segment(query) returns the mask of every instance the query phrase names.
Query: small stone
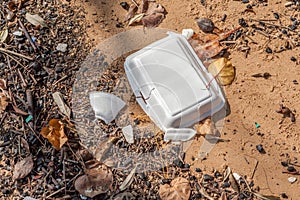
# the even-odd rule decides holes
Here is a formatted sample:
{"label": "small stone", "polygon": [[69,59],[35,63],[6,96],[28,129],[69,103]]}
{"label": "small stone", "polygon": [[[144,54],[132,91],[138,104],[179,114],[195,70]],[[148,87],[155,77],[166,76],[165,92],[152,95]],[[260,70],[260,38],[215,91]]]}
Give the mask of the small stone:
{"label": "small stone", "polygon": [[207,174],[204,174],[203,179],[205,181],[213,181],[214,179],[214,177]]}
{"label": "small stone", "polygon": [[282,198],[287,199],[289,197],[284,193],[282,193],[281,196]]}
{"label": "small stone", "polygon": [[289,177],[288,180],[290,183],[293,183],[297,181],[297,178],[295,177]]}
{"label": "small stone", "polygon": [[289,29],[293,31],[297,29],[297,26],[295,25],[289,25],[289,27],[288,25]]}
{"label": "small stone", "polygon": [[292,166],[290,166],[286,169],[290,172],[296,172],[296,169]]}
{"label": "small stone", "polygon": [[281,164],[282,166],[287,167],[288,167],[288,163],[284,161],[282,161]]}
{"label": "small stone", "polygon": [[222,187],[225,188],[226,188],[230,187],[230,183],[226,181],[224,182]]}
{"label": "small stone", "polygon": [[197,172],[201,172],[203,171],[199,168],[195,168],[195,171]]}
{"label": "small stone", "polygon": [[123,9],[128,10],[129,10],[129,6],[130,7],[127,2],[121,2],[120,5]]}
{"label": "small stone", "polygon": [[186,169],[190,168],[190,166],[187,162],[185,165],[184,163],[184,168],[188,168]]}
{"label": "small stone", "polygon": [[56,74],[57,73],[61,73],[63,71],[63,67],[59,66],[58,65],[55,69]]}
{"label": "small stone", "polygon": [[256,149],[260,152],[258,153],[266,153],[262,145],[261,144],[257,144],[259,145],[256,145]]}
{"label": "small stone", "polygon": [[278,13],[273,13],[275,19],[279,19],[280,17]]}
{"label": "small stone", "polygon": [[284,29],[283,28],[281,32],[286,35],[287,34],[289,33]]}
{"label": "small stone", "polygon": [[242,0],[242,3],[246,3],[245,4],[250,2],[248,1],[250,0]]}
{"label": "small stone", "polygon": [[293,55],[290,59],[291,61],[296,62],[297,60]]}
{"label": "small stone", "polygon": [[67,51],[67,47],[68,45],[64,43],[58,43],[57,48],[56,46],[56,50],[63,52],[66,52]]}
{"label": "small stone", "polygon": [[238,18],[238,22],[240,26],[244,27],[248,27],[248,25],[245,20],[244,18],[240,18],[239,20]]}
{"label": "small stone", "polygon": [[271,48],[269,47],[267,47],[265,51],[267,51],[265,52],[271,54],[273,52]]}
{"label": "small stone", "polygon": [[245,7],[248,9],[252,9],[252,5],[250,4],[249,4]]}
{"label": "small stone", "polygon": [[214,23],[212,22],[213,21],[207,18],[201,18],[197,20],[197,24],[201,30],[205,33],[209,33],[213,31],[215,27]]}
{"label": "small stone", "polygon": [[178,160],[174,160],[173,163],[174,165],[180,168],[183,168],[184,166],[183,162],[181,160],[177,159]]}

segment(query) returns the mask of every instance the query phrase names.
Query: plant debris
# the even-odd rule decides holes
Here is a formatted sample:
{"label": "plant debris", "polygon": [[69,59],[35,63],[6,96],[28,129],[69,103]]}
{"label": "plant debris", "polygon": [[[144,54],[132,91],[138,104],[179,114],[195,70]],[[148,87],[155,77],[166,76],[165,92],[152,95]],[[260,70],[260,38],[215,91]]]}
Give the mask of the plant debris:
{"label": "plant debris", "polygon": [[290,118],[292,122],[295,122],[296,120],[294,113],[288,108],[284,106],[282,105],[284,104],[280,104],[280,108],[277,110],[275,111],[278,113],[283,114],[283,118],[288,117]]}
{"label": "plant debris", "polygon": [[13,176],[13,180],[21,179],[27,176],[32,170],[34,165],[33,160],[31,155],[27,157],[16,163],[14,167]]}
{"label": "plant debris", "polygon": [[168,184],[161,185],[159,189],[159,194],[161,199],[164,200],[188,200],[190,196],[191,190],[189,183],[190,182],[186,179],[181,177],[178,177],[171,181],[170,185]]}
{"label": "plant debris", "polygon": [[231,62],[228,59],[224,58],[220,58],[218,59],[209,65],[208,70],[213,76],[217,78],[221,85],[229,85],[234,81],[235,77],[235,69]]}
{"label": "plant debris", "polygon": [[45,139],[46,137],[56,150],[60,150],[61,148],[68,140],[67,136],[65,135],[64,128],[64,124],[58,119],[51,119],[46,127],[43,127],[41,131],[41,134]]}

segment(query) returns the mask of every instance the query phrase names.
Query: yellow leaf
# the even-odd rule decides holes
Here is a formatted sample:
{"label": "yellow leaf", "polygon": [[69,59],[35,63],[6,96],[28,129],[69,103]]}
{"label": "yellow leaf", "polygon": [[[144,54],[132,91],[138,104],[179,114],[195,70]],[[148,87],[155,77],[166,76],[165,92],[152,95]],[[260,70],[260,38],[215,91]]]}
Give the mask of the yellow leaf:
{"label": "yellow leaf", "polygon": [[218,79],[221,85],[230,85],[233,81],[235,77],[235,69],[231,62],[227,59],[222,57],[218,59],[209,65],[208,70],[214,76]]}
{"label": "yellow leaf", "polygon": [[48,126],[42,128],[41,132],[40,132],[43,137],[48,139],[48,140],[53,146],[56,150],[60,150],[64,143],[68,141],[68,139],[64,132],[64,127],[63,123],[59,120],[57,119],[51,119],[48,124]]}

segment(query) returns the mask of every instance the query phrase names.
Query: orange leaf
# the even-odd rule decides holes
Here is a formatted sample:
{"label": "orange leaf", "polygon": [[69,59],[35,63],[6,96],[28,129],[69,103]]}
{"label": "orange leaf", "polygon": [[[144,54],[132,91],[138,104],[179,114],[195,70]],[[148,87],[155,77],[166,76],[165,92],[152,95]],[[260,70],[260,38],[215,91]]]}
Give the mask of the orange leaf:
{"label": "orange leaf", "polygon": [[0,112],[5,110],[9,103],[9,99],[7,95],[3,92],[0,92]]}
{"label": "orange leaf", "polygon": [[48,126],[42,128],[41,132],[40,132],[43,137],[48,139],[48,140],[53,146],[56,150],[60,150],[64,143],[67,142],[68,139],[64,132],[64,126],[62,122],[58,119],[51,119],[48,124]]}

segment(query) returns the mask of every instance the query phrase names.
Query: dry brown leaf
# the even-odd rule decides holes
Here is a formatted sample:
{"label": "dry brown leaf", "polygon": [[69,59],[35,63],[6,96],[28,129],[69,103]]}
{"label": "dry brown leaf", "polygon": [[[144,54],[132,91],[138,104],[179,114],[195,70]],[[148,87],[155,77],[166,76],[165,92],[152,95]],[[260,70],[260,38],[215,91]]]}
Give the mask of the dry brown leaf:
{"label": "dry brown leaf", "polygon": [[147,11],[149,7],[149,0],[142,0],[142,2],[140,6],[139,6],[141,9],[141,13],[143,13],[147,12]]}
{"label": "dry brown leaf", "polygon": [[228,85],[232,83],[235,77],[235,69],[231,62],[226,58],[220,58],[218,59],[209,65],[208,70],[209,72],[215,76],[219,80],[220,84],[224,85]]}
{"label": "dry brown leaf", "polygon": [[28,153],[30,152],[30,148],[28,143],[22,136],[20,140],[21,140],[22,147],[25,148]]}
{"label": "dry brown leaf", "polygon": [[88,169],[85,175],[83,175],[77,178],[75,182],[75,189],[81,194],[91,198],[99,194],[102,194],[108,192],[113,182],[113,175],[111,171],[105,166],[98,163],[98,164],[93,167],[95,168]]}
{"label": "dry brown leaf", "polygon": [[32,156],[29,156],[16,163],[15,167],[14,165],[13,178],[12,176],[13,180],[15,180],[20,179],[26,177],[32,170],[34,165],[33,161]]}
{"label": "dry brown leaf", "polygon": [[1,92],[0,93],[0,112],[4,111],[8,105],[9,104],[9,100],[10,100],[6,93],[3,91]]}
{"label": "dry brown leaf", "polygon": [[27,21],[34,25],[35,26],[37,26],[48,27],[48,26],[45,22],[43,18],[36,14],[33,15],[29,13],[26,13],[25,17]]}
{"label": "dry brown leaf", "polygon": [[188,200],[190,196],[191,190],[191,188],[188,180],[184,178],[180,177],[176,177],[170,184],[161,185],[159,189],[159,195],[162,200]]}
{"label": "dry brown leaf", "polygon": [[138,14],[131,18],[128,23],[129,26],[134,24],[135,23],[140,23],[145,14],[143,13],[139,13],[141,14]]}
{"label": "dry brown leaf", "polygon": [[60,92],[56,92],[52,94],[53,98],[55,102],[58,106],[59,110],[66,116],[69,118],[70,118],[71,112],[70,108],[66,105],[63,98],[61,93]]}
{"label": "dry brown leaf", "polygon": [[0,89],[5,90],[7,86],[6,85],[6,81],[4,79],[0,79]]}
{"label": "dry brown leaf", "polygon": [[195,126],[194,128],[196,129],[198,135],[199,134],[203,136],[207,135],[208,134],[214,134],[215,127],[212,121],[210,121],[212,120],[208,118],[204,120],[203,121],[196,125]]}
{"label": "dry brown leaf", "polygon": [[208,42],[204,44],[199,44],[202,43],[198,41],[191,38],[189,41],[191,45],[194,49],[197,55],[202,61],[206,59],[211,58],[217,55],[224,49],[226,49],[222,46],[221,46],[219,41],[217,40],[213,40]]}
{"label": "dry brown leaf", "polygon": [[133,181],[133,178],[135,174],[137,166],[135,166],[126,178],[119,188],[120,190],[121,191],[122,191],[129,187]]}
{"label": "dry brown leaf", "polygon": [[102,162],[107,159],[108,155],[108,153],[110,150],[113,144],[113,141],[116,139],[113,137],[111,138],[106,138],[100,142],[99,143],[96,149],[94,154],[96,159],[101,162]]}
{"label": "dry brown leaf", "polygon": [[64,126],[62,122],[58,119],[51,119],[48,124],[48,126],[42,128],[41,133],[41,134],[43,137],[48,139],[48,140],[53,146],[56,150],[60,150],[64,143],[68,141],[68,139],[64,132]]}
{"label": "dry brown leaf", "polygon": [[138,8],[137,6],[133,4],[134,5],[131,5],[128,11],[128,12],[125,17],[124,21],[128,21],[130,19],[134,16],[135,16],[136,12],[137,12]]}
{"label": "dry brown leaf", "polygon": [[164,14],[160,13],[153,13],[149,15],[148,15],[144,17],[143,17],[142,21],[144,26],[148,28],[151,28],[156,27],[161,23],[164,18]]}

